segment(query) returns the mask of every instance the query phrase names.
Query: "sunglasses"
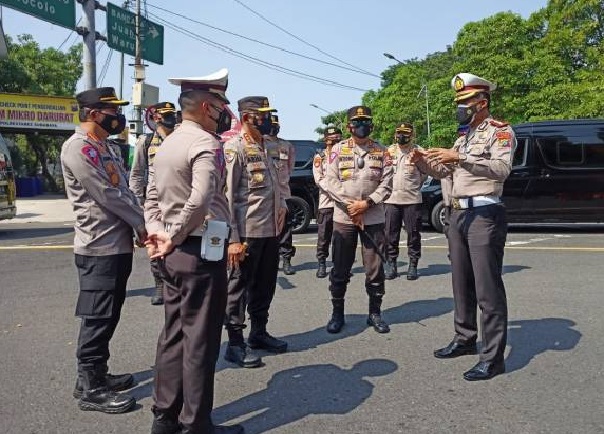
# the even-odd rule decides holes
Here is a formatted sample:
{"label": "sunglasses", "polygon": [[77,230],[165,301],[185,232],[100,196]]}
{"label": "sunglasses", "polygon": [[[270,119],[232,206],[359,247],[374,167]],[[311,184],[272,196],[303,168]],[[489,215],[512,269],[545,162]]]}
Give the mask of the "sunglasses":
{"label": "sunglasses", "polygon": [[351,126],[356,127],[366,125],[372,125],[372,120],[370,119],[354,119],[356,120],[351,120],[350,123]]}

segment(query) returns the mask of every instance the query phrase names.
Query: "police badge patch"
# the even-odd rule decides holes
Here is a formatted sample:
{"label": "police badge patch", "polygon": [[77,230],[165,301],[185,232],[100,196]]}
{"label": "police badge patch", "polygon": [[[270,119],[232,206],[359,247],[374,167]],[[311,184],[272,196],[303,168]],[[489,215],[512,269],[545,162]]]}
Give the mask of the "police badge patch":
{"label": "police badge patch", "polygon": [[99,155],[97,151],[94,147],[90,145],[85,145],[87,146],[82,147],[81,151],[82,153],[93,165],[98,166],[100,163]]}

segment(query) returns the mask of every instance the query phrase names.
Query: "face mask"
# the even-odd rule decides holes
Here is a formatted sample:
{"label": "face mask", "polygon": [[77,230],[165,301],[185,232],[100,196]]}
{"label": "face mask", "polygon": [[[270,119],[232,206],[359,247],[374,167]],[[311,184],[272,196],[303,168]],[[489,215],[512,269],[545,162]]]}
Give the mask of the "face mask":
{"label": "face mask", "polygon": [[176,115],[174,114],[167,114],[162,117],[162,119],[157,123],[162,125],[166,128],[172,130],[175,126],[177,122],[176,121]]}
{"label": "face mask", "polygon": [[[232,117],[230,113],[225,109],[223,109],[217,118],[210,117],[217,125],[215,133],[219,135],[227,131],[231,128]],[[213,106],[216,110],[220,110],[218,108]]]}
{"label": "face mask", "polygon": [[272,136],[276,136],[275,137],[279,134],[280,130],[280,126],[274,126],[274,124],[271,128],[270,134],[268,135]]}
{"label": "face mask", "polygon": [[459,124],[462,125],[466,125],[471,124],[478,110],[477,103],[471,106],[466,104],[459,104],[457,107],[456,117]]}
{"label": "face mask", "polygon": [[110,135],[114,135],[119,134],[124,131],[126,124],[126,117],[122,114],[109,114],[103,113],[104,119],[99,123],[97,122],[98,125]]}
{"label": "face mask", "polygon": [[396,137],[397,143],[401,145],[405,145],[411,142],[411,137],[409,136],[401,135],[397,135]]}
{"label": "face mask", "polygon": [[373,128],[373,124],[362,124],[351,128],[351,134],[358,138],[364,139],[364,138],[368,137],[371,133]]}
{"label": "face mask", "polygon": [[271,118],[268,115],[267,117],[260,119],[262,123],[258,125],[256,122],[255,126],[262,135],[266,135],[270,134],[272,126]]}

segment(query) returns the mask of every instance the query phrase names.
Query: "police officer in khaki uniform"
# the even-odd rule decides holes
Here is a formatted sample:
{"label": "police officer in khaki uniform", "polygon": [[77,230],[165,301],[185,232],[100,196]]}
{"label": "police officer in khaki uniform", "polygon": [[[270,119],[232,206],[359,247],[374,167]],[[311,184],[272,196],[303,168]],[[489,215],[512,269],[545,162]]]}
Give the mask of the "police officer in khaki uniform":
{"label": "police officer in khaki uniform", "polygon": [[291,260],[295,255],[297,249],[293,245],[293,233],[292,235],[293,224],[290,199],[291,199],[291,192],[289,184],[290,177],[294,168],[295,160],[295,147],[289,142],[279,137],[280,125],[278,115],[271,113],[271,132],[265,137],[271,158],[278,164],[279,171],[279,181],[282,195],[285,199],[288,206],[288,211],[284,225],[279,238],[279,254],[283,262],[283,271],[285,275],[291,275],[296,274],[291,265]]}
{"label": "police officer in khaki uniform", "polygon": [[[225,144],[225,156],[227,168],[227,195],[232,219],[229,252],[231,263],[226,318],[226,325],[229,341],[225,355],[226,360],[247,368],[261,366],[261,358],[250,349],[263,349],[277,354],[287,351],[287,343],[272,336],[267,332],[270,305],[275,294],[279,257],[279,237],[285,221],[287,207],[282,191],[279,172],[287,169],[287,161],[270,158],[270,147],[264,137],[271,129],[271,113],[276,110],[271,108],[267,98],[260,96],[250,96],[237,101],[242,127],[241,133],[234,137]],[[246,306],[250,317],[251,329],[246,347],[243,334]]]}
{"label": "police officer in khaki uniform", "polygon": [[333,146],[328,161],[326,176],[322,187],[334,201],[333,266],[330,275],[330,290],[332,298],[333,312],[327,327],[328,333],[339,333],[344,325],[344,298],[350,278],[350,272],[355,259],[358,237],[361,237],[363,263],[366,275],[365,286],[369,299],[369,315],[366,322],[379,333],[386,333],[390,331],[389,327],[381,317],[381,306],[384,293],[384,275],[382,259],[380,255],[384,248],[384,216],[383,201],[390,196],[392,189],[392,162],[388,151],[369,137],[373,128],[371,109],[364,106],[355,106],[347,111],[348,125],[352,137]]}
{"label": "police officer in khaki uniform", "polygon": [[[226,248],[228,237],[229,210],[224,193],[225,173],[224,157],[218,134],[230,128],[230,115],[226,109],[227,70],[223,69],[206,77],[169,79],[171,83],[182,86],[179,101],[183,114],[182,125],[161,144],[150,172],[145,209],[145,217],[149,234],[148,249],[151,257],[160,259],[165,283],[165,324],[158,340],[155,368],[155,379],[152,434],[243,433],[242,426],[224,427],[213,426],[212,419],[215,365],[219,354],[222,327],[227,295],[226,266]],[[223,234],[211,232],[208,224],[218,223],[224,227]],[[208,255],[209,249],[213,249],[215,255]]]}
{"label": "police officer in khaki uniform", "polygon": [[414,280],[418,279],[417,265],[421,255],[422,196],[421,187],[428,176],[409,160],[414,149],[422,150],[419,146],[412,143],[413,137],[413,125],[409,123],[403,123],[395,129],[395,143],[388,148],[393,161],[393,190],[391,195],[385,202],[386,257],[389,263],[385,273],[385,279],[391,280],[398,276],[397,267],[401,226],[403,221],[407,236],[407,248],[409,260],[407,275],[407,280]]}
{"label": "police officer in khaki uniform", "polygon": [[[155,155],[164,139],[174,131],[177,122],[175,105],[169,102],[161,102],[148,108],[147,118],[149,126],[153,131],[153,133],[140,136],[137,141],[130,176],[130,188],[137,197],[140,203],[144,204],[148,179],[149,168],[152,167]],[[151,305],[159,305],[163,304],[163,283],[159,269],[158,270],[157,260],[151,260],[150,265],[155,284],[155,293],[151,299]]]}
{"label": "police officer in khaki uniform", "polygon": [[452,86],[456,92],[457,118],[459,123],[470,127],[468,133],[458,138],[452,149],[430,149],[423,155],[416,153],[417,161],[439,177],[452,176],[450,227],[447,231],[452,269],[452,278],[455,307],[455,336],[449,345],[434,352],[436,358],[450,358],[476,353],[477,327],[477,305],[481,312],[482,345],[479,363],[463,374],[467,381],[487,380],[505,371],[504,360],[507,332],[507,302],[502,276],[503,256],[507,233],[506,211],[501,199],[504,182],[511,172],[511,160],[515,143],[514,132],[508,124],[494,120],[490,114],[490,93],[496,88],[495,84],[469,73],[460,73],[453,78]]}
{"label": "police officer in khaki uniform", "polygon": [[318,268],[316,274],[317,278],[324,278],[327,276],[326,261],[329,255],[329,247],[332,241],[334,205],[333,201],[325,191],[322,186],[326,173],[328,158],[332,151],[333,146],[342,140],[342,133],[340,129],[336,127],[330,126],[324,130],[324,138],[325,148],[316,154],[313,160],[313,176],[316,184],[319,188],[319,207],[317,215],[318,234],[317,241],[317,251],[316,255],[318,262]]}
{"label": "police officer in khaki uniform", "polygon": [[78,271],[80,291],[76,307],[76,315],[82,318],[77,346],[78,374],[74,395],[79,399],[80,409],[116,413],[126,412],[136,404],[134,398],[116,392],[133,386],[133,377],[129,374],[115,376],[108,374],[109,344],[119,321],[121,308],[125,300],[127,281],[131,272],[133,256],[133,234],[141,244],[146,238],[143,212],[136,198],[129,189],[126,177],[116,157],[107,144],[107,136],[121,133],[125,126],[125,118],[120,112],[120,107],[129,104],[117,98],[112,87],[102,87],[81,92],[76,97],[80,109],[79,116],[81,124],[76,131],[62,146],[61,159],[65,188],[75,214],[75,236],[74,243],[75,263]]}

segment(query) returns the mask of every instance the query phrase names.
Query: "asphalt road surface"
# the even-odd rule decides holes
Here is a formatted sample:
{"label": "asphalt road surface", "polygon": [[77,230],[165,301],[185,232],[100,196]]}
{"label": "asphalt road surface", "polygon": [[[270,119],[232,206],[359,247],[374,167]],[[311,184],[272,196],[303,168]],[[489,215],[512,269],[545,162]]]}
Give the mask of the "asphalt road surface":
{"label": "asphalt road surface", "polygon": [[[346,306],[346,326],[341,334],[331,336],[323,330],[330,313],[328,281],[315,278],[315,254],[316,231],[294,237],[299,250],[292,262],[297,273],[291,277],[280,274],[271,314],[268,331],[289,341],[289,353],[264,357],[265,366],[247,371],[218,359],[214,419],[215,423],[243,423],[247,433],[515,433],[604,433],[604,344],[604,284],[604,228],[597,226],[539,227],[517,226],[510,232],[504,261],[510,316],[506,374],[487,382],[467,383],[461,375],[477,361],[476,355],[444,361],[433,358],[433,350],[448,343],[453,335],[452,296],[445,238],[434,232],[423,233],[423,256],[420,262],[420,279],[409,283],[403,276],[388,282],[383,315],[393,328],[391,334],[379,335],[365,325],[368,303],[358,254]],[[139,402],[135,410],[122,416],[80,411],[71,395],[75,378],[75,345],[79,321],[73,314],[78,290],[71,246],[73,234],[70,224],[55,223],[46,225],[0,225],[0,434],[104,433],[149,433],[151,422],[152,369],[156,339],[163,322],[163,308],[150,305],[152,279],[143,251],[138,250],[121,323],[113,340],[110,367],[113,372],[133,372],[139,384],[131,392]],[[406,254],[403,246],[398,268],[406,270]]]}

